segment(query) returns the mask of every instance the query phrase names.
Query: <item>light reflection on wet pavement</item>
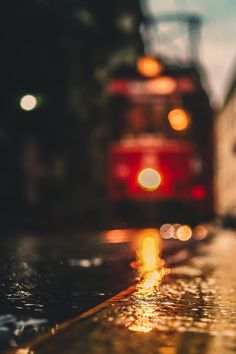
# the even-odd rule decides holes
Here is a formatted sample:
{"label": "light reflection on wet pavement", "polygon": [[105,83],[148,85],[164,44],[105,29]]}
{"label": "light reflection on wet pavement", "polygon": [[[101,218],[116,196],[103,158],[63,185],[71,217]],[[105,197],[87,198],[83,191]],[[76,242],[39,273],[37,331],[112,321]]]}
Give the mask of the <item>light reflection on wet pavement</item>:
{"label": "light reflection on wet pavement", "polygon": [[[180,262],[173,262],[170,256],[171,272],[168,276],[168,262],[164,265],[158,254],[153,269],[144,266],[138,258],[137,265],[140,275],[139,283],[131,292],[122,298],[114,298],[104,307],[98,308],[96,312],[84,318],[79,320],[66,330],[55,333],[40,344],[32,347],[33,353],[37,354],[68,353],[119,353],[178,354],[221,354],[236,353],[236,274],[235,270],[236,254],[236,233],[227,231],[218,231],[218,233],[207,242],[200,242],[191,246],[194,250],[191,257],[186,257]],[[25,348],[25,354],[30,353],[31,348]],[[152,260],[147,259],[148,265],[152,267]],[[159,278],[155,276],[157,269],[159,273]]]}

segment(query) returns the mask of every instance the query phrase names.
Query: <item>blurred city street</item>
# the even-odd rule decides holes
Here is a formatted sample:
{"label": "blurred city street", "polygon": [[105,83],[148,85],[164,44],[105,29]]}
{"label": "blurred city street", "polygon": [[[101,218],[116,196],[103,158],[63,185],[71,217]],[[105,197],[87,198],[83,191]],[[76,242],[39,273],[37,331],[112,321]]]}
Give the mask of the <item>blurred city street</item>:
{"label": "blurred city street", "polygon": [[236,354],[236,89],[235,42],[236,20],[236,2],[229,0],[215,2],[211,0],[111,0],[88,1],[82,0],[8,0],[0,14],[1,38],[0,70],[2,93],[0,108],[0,353],[8,354]]}

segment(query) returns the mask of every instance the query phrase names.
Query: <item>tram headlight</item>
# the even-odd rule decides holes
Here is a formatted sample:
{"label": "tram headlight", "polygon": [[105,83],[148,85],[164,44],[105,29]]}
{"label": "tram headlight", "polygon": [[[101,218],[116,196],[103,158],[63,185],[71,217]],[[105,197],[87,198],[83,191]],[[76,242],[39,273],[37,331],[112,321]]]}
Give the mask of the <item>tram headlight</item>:
{"label": "tram headlight", "polygon": [[139,185],[143,190],[147,191],[152,192],[156,190],[160,187],[162,181],[161,176],[159,172],[153,168],[143,168],[139,173],[137,179]]}
{"label": "tram headlight", "polygon": [[168,120],[172,129],[176,130],[177,131],[183,131],[189,128],[190,124],[191,124],[191,120],[190,116],[187,112],[180,108],[176,109],[171,110],[168,115]]}

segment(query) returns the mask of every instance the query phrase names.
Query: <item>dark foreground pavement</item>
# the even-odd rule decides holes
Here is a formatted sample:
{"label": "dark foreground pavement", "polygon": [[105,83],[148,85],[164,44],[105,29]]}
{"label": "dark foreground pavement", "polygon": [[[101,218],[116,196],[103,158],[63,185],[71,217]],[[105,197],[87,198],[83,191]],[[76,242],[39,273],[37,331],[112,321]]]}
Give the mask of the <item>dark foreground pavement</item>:
{"label": "dark foreground pavement", "polygon": [[[140,278],[139,282],[126,291],[79,317],[58,327],[54,327],[48,334],[38,338],[33,342],[10,352],[20,354],[33,354],[123,353],[175,354],[221,354],[236,353],[236,233],[228,231],[218,231],[215,235],[204,241],[185,242],[183,247],[174,246],[175,252],[166,256],[167,264],[164,266],[160,259],[156,263],[149,257],[145,259],[145,254],[142,250],[137,252],[138,262],[132,265],[139,268]],[[144,247],[150,256],[150,246],[147,242]],[[165,266],[171,268],[170,274],[165,270]],[[154,251],[153,257],[158,256]],[[189,242],[189,247],[185,246]]]}
{"label": "dark foreground pavement", "polygon": [[0,351],[10,345],[14,346],[64,321],[74,317],[104,301],[127,287],[134,282],[136,271],[129,267],[130,260],[134,258],[134,252],[128,241],[134,231],[122,231],[121,238],[118,232],[112,234],[108,232],[95,233],[81,232],[64,232],[37,234],[2,233],[0,243]]}

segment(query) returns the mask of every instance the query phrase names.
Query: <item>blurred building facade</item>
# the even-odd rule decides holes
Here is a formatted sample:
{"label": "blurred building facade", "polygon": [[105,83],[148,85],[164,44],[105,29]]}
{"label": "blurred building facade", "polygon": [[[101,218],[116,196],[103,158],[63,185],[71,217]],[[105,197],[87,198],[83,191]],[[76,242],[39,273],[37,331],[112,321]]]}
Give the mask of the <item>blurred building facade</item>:
{"label": "blurred building facade", "polygon": [[[3,54],[0,59],[0,68],[2,83],[2,102],[0,108],[0,220],[10,219],[14,213],[18,218],[19,213],[41,212],[48,213],[52,210],[64,214],[82,214],[91,210],[102,210],[96,206],[101,195],[92,189],[91,157],[94,147],[91,142],[93,132],[100,129],[106,98],[106,83],[110,70],[121,62],[133,61],[143,48],[139,32],[139,24],[142,17],[138,0],[127,1],[123,0],[91,2],[81,0],[55,1],[25,1],[23,6],[15,0],[11,0],[6,4],[9,17],[2,16],[0,23],[2,36],[1,48]],[[39,104],[34,110],[23,110],[20,104],[22,98],[31,95],[38,98]]]}
{"label": "blurred building facade", "polygon": [[216,161],[215,168],[216,166],[215,183],[215,191],[216,213],[221,216],[231,216],[236,217],[236,118],[236,75],[224,105],[216,120],[215,129],[216,151]]}

